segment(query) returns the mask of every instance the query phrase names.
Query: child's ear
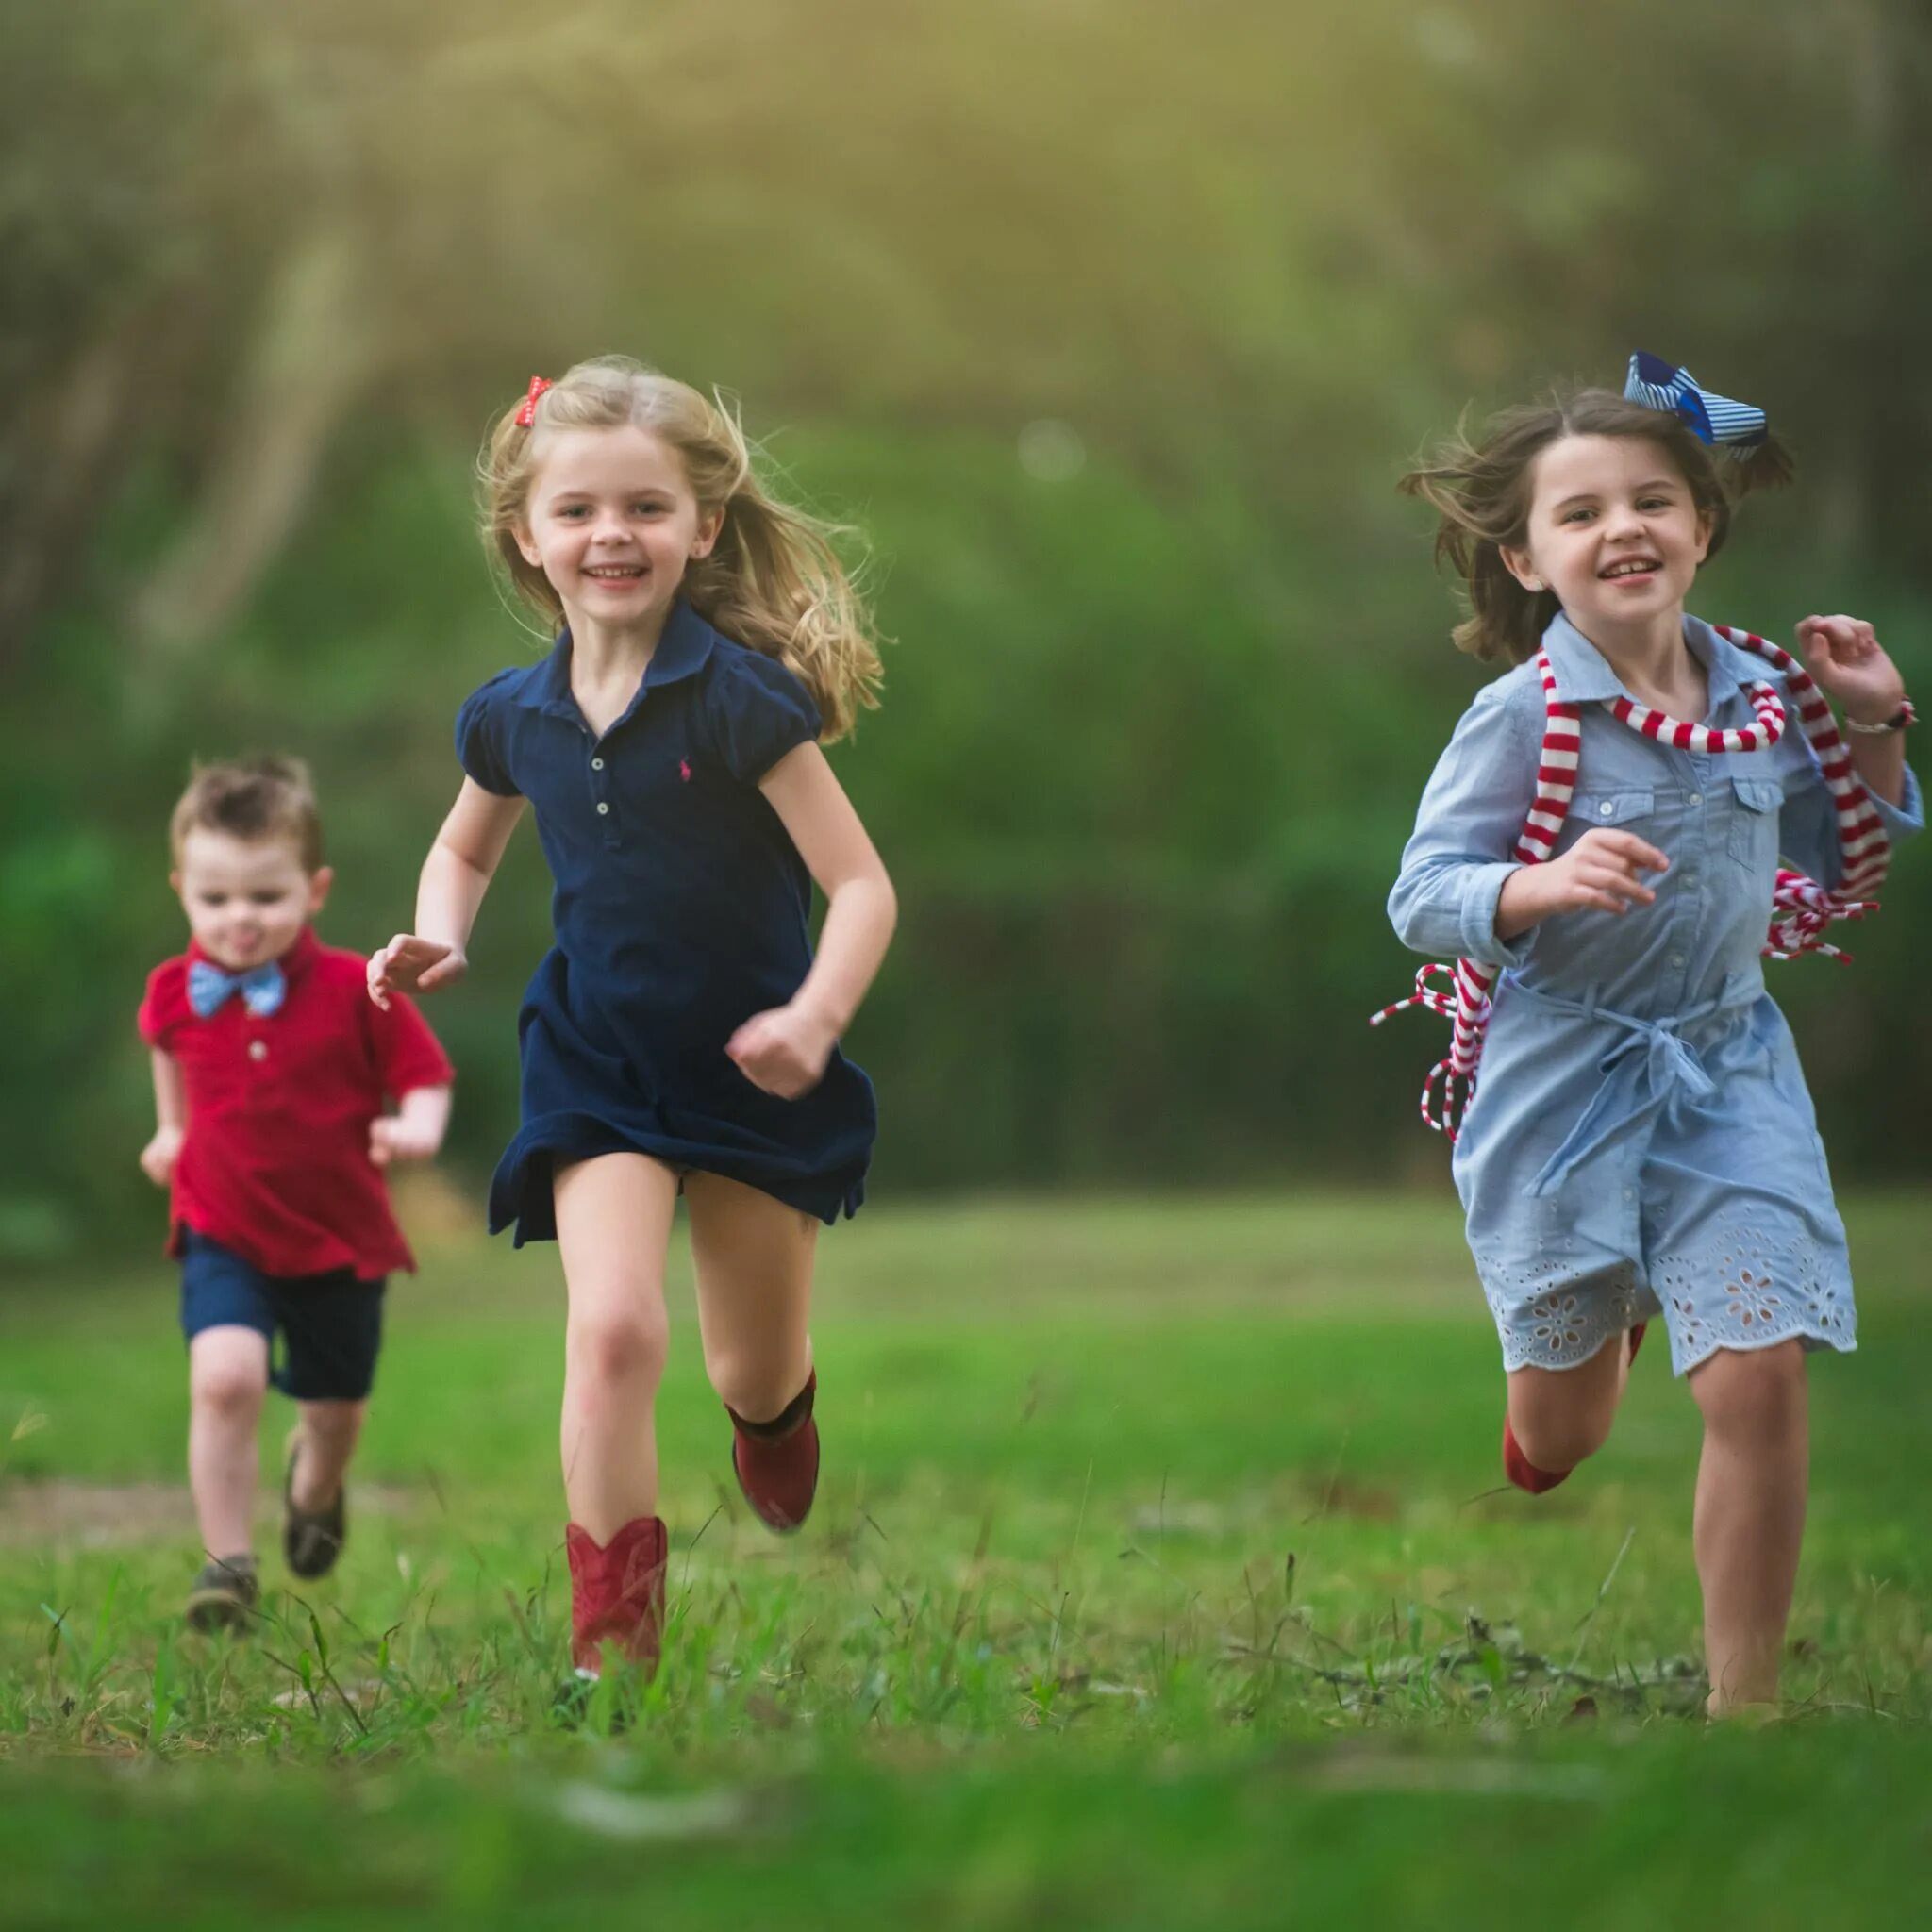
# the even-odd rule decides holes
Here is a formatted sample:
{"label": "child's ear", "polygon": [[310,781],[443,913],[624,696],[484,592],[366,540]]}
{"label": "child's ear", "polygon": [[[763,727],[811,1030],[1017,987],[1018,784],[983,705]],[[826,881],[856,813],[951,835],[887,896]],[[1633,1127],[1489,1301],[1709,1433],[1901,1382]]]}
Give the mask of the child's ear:
{"label": "child's ear", "polygon": [[725,512],[722,508],[700,519],[697,535],[691,553],[691,558],[695,560],[708,556],[715,545],[722,529]]}
{"label": "child's ear", "polygon": [[1528,551],[1514,547],[1498,545],[1499,553],[1506,567],[1523,588],[1534,593],[1540,592],[1547,588],[1541,575],[1534,567]]}
{"label": "child's ear", "polygon": [[533,534],[526,523],[520,521],[511,525],[511,534],[520,553],[532,568],[541,569],[541,553],[536,545]]}
{"label": "child's ear", "polygon": [[325,865],[309,875],[308,884],[308,913],[310,919],[319,914],[326,901],[333,882],[333,869]]}
{"label": "child's ear", "polygon": [[1696,561],[1700,564],[1707,560],[1715,525],[1713,517],[1708,510],[1699,510],[1697,522]]}
{"label": "child's ear", "polygon": [[182,876],[178,870],[171,870],[168,875],[168,882],[170,889],[178,898],[183,892]]}

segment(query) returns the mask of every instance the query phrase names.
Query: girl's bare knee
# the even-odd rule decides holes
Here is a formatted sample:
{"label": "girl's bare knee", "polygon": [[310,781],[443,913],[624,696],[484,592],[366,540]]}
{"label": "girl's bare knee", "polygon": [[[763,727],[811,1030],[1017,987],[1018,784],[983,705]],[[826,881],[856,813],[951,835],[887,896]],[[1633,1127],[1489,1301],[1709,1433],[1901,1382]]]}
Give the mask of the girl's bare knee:
{"label": "girl's bare knee", "polygon": [[809,1368],[769,1352],[739,1351],[728,1353],[721,1351],[707,1354],[707,1374],[715,1392],[725,1406],[748,1421],[766,1421],[778,1416],[799,1395]]}
{"label": "girl's bare knee", "polygon": [[1511,1425],[1519,1446],[1532,1464],[1541,1469],[1558,1471],[1572,1469],[1602,1448],[1609,1436],[1614,1417],[1613,1409],[1599,1414],[1591,1410],[1543,1410],[1520,1418],[1512,1405]]}
{"label": "girl's bare knee", "polygon": [[1804,1418],[1807,1372],[1802,1343],[1794,1339],[1762,1350],[1719,1350],[1690,1373],[1691,1390],[1707,1427],[1728,1433],[1763,1437],[1783,1435]]}
{"label": "girl's bare knee", "polygon": [[1611,1433],[1621,1391],[1622,1337],[1613,1337],[1597,1355],[1571,1369],[1523,1368],[1509,1374],[1508,1406],[1511,1429],[1522,1451],[1536,1467],[1555,1471],[1571,1469],[1602,1448]]}
{"label": "girl's bare knee", "polygon": [[668,1354],[668,1323],[638,1307],[605,1307],[588,1311],[572,1310],[567,1328],[567,1355],[573,1372],[600,1384],[634,1388],[641,1385],[654,1389],[661,1378]]}

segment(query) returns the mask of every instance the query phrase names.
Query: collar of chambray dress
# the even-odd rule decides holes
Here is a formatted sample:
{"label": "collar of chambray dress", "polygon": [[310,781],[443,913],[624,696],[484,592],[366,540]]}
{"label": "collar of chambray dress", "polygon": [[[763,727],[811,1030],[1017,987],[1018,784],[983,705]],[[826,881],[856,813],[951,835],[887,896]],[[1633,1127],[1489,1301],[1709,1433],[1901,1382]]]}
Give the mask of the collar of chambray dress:
{"label": "collar of chambray dress", "polygon": [[[1580,704],[1608,702],[1631,696],[1601,652],[1559,611],[1543,632],[1541,642],[1556,678],[1555,696],[1559,702]],[[1760,679],[1751,677],[1751,660],[1701,619],[1686,612],[1682,630],[1687,646],[1706,673],[1708,688],[1706,719],[1716,719],[1725,703]]]}

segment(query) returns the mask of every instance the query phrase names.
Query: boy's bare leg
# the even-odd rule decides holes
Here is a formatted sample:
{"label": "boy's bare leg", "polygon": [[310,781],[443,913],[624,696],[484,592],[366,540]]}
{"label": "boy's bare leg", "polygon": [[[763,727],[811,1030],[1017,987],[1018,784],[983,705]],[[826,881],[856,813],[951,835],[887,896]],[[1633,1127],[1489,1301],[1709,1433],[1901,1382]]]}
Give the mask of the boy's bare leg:
{"label": "boy's bare leg", "polygon": [[204,1551],[212,1557],[225,1557],[252,1551],[252,1518],[258,1470],[258,1432],[269,1374],[269,1341],[256,1330],[239,1325],[220,1325],[200,1331],[190,1342],[191,1395],[189,1470]]}
{"label": "boy's bare leg", "polygon": [[299,1403],[291,1498],[295,1507],[307,1515],[327,1511],[337,1498],[366,1418],[367,1400],[311,1400]]}

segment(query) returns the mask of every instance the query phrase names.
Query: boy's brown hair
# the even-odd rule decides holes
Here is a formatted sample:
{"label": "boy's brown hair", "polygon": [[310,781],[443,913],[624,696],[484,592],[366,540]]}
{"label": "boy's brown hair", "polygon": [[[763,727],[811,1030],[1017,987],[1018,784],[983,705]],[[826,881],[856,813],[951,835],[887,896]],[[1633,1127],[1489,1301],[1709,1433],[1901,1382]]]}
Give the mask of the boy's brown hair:
{"label": "boy's brown hair", "polygon": [[323,835],[315,793],[307,765],[299,758],[267,756],[197,767],[171,817],[170,833],[174,863],[180,864],[186,834],[196,828],[218,831],[244,841],[286,841],[295,847],[304,872],[313,874],[324,865]]}

